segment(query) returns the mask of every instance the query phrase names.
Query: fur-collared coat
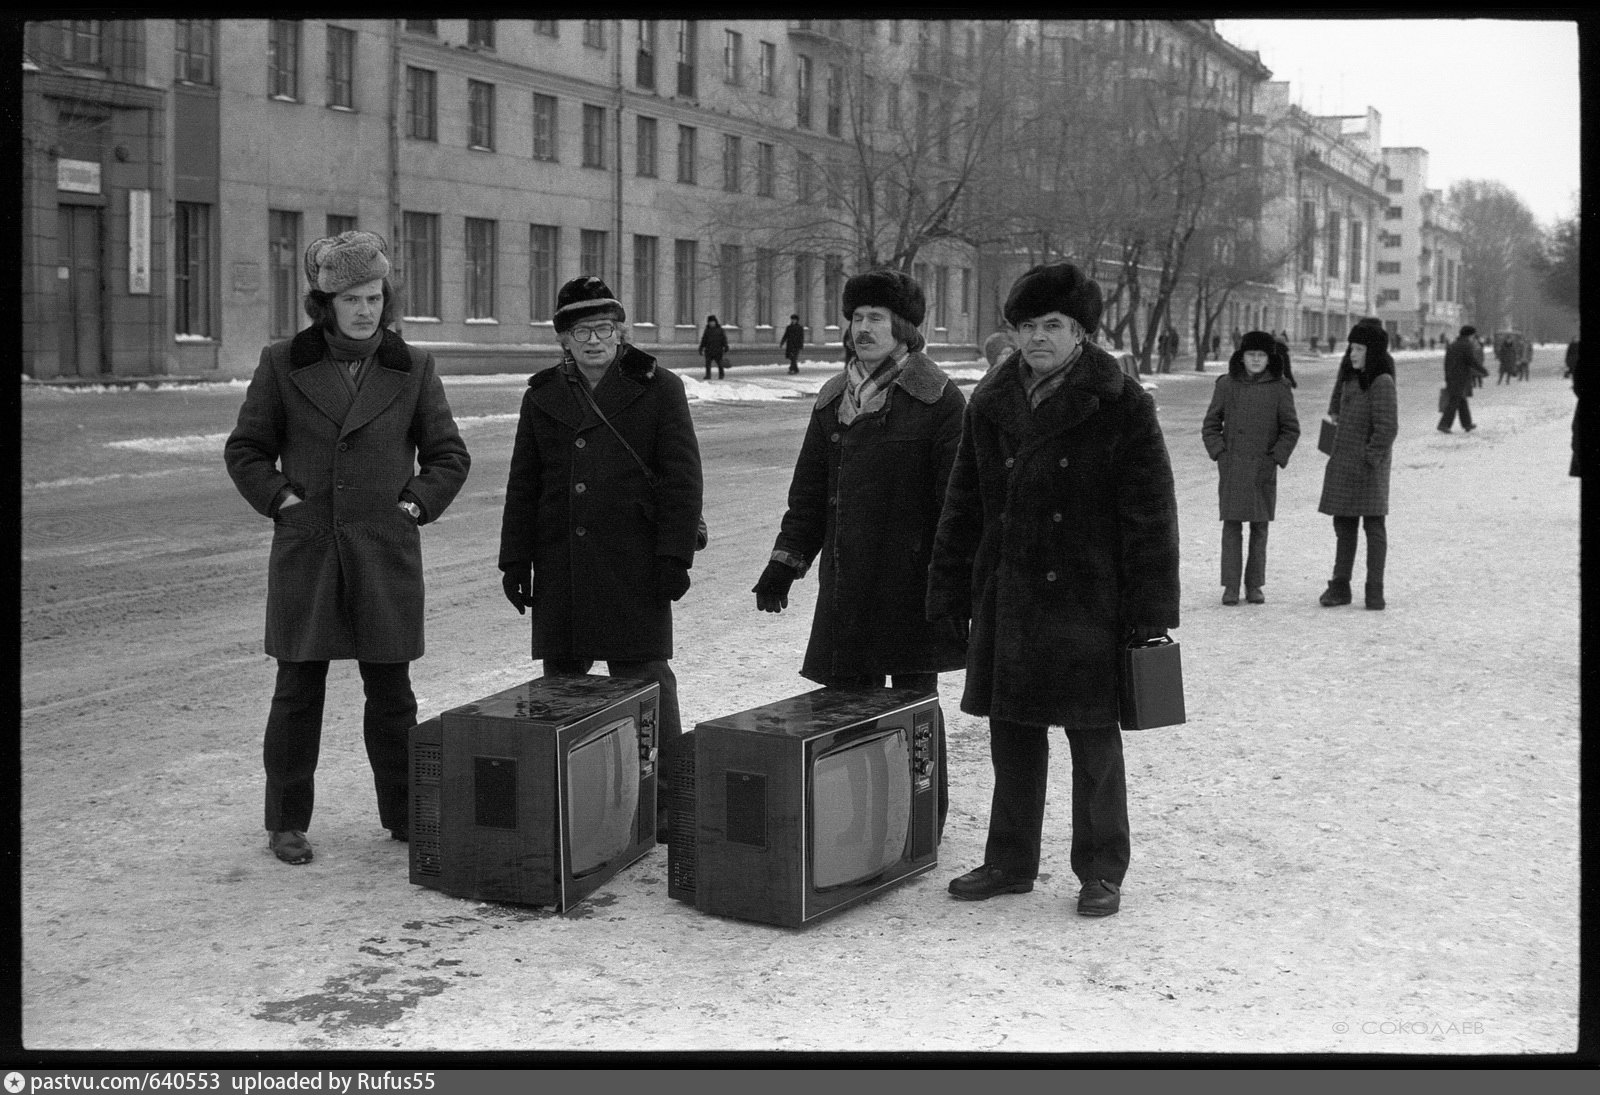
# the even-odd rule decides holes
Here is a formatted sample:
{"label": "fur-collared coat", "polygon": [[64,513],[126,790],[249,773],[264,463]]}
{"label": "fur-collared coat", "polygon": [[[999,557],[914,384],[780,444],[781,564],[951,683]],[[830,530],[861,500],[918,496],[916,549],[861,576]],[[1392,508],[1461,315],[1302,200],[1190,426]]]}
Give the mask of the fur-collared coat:
{"label": "fur-collared coat", "polygon": [[932,558],[926,608],[929,619],[971,616],[963,709],[970,714],[1070,729],[1118,728],[1119,652],[1130,627],[1174,628],[1179,624],[1178,520],[1170,462],[1151,396],[1102,349],[1087,343],[1061,388],[1033,409],[1022,385],[1022,354],[1013,354],[978,383],[969,401]]}
{"label": "fur-collared coat", "polygon": [[568,366],[556,365],[532,375],[524,392],[507,482],[499,555],[500,568],[532,564],[532,657],[624,661],[670,659],[673,651],[671,600],[656,584],[655,557],[668,556],[692,566],[702,503],[702,475],[697,441],[682,380],[635,346],[624,344],[618,359],[591,394],[601,411],[656,476],[655,488],[614,433],[593,412],[576,386],[583,382]]}
{"label": "fur-collared coat", "polygon": [[[327,351],[321,328],[312,327],[264,350],[224,451],[227,468],[243,498],[275,524],[269,563],[265,642],[267,655],[286,661],[349,659],[377,662],[408,662],[424,654],[424,586],[418,525],[397,503],[413,499],[423,509],[422,523],[437,520],[464,485],[471,465],[431,357],[386,329],[359,388],[354,393]],[[286,486],[304,500],[285,509],[278,508]]]}
{"label": "fur-collared coat", "polygon": [[1331,516],[1379,516],[1388,514],[1392,449],[1398,430],[1397,392],[1392,366],[1372,378],[1367,389],[1361,389],[1358,376],[1336,383],[1328,411],[1338,418],[1333,451],[1327,462],[1318,511]]}
{"label": "fur-collared coat", "polygon": [[929,559],[960,434],[964,397],[936,364],[920,352],[912,352],[890,390],[884,408],[843,426],[837,411],[846,384],[843,371],[831,378],[818,393],[789,489],[788,506],[773,548],[797,561],[802,574],[820,555],[818,592],[809,642],[800,672],[805,678],[826,684],[836,677],[949,671],[964,665],[964,641],[951,621],[928,623],[923,614]]}
{"label": "fur-collared coat", "polygon": [[1300,430],[1290,386],[1270,364],[1267,371],[1253,378],[1242,366],[1242,354],[1240,366],[1217,378],[1211,402],[1203,420],[1202,439],[1207,451],[1218,466],[1219,519],[1225,521],[1260,522],[1274,520],[1277,470],[1285,466],[1298,441]]}

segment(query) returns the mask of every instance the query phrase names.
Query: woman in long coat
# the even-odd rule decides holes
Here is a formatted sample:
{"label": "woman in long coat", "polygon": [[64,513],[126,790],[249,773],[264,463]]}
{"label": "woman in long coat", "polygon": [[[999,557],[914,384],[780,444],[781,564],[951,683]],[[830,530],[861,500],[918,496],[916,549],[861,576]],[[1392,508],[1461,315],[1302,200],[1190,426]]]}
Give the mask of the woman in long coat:
{"label": "woman in long coat", "polygon": [[1393,360],[1388,351],[1387,332],[1375,325],[1360,322],[1351,330],[1327,412],[1337,427],[1333,451],[1327,463],[1318,511],[1332,516],[1337,543],[1333,575],[1318,602],[1324,606],[1347,605],[1352,601],[1351,582],[1359,527],[1365,530],[1367,544],[1365,602],[1367,609],[1383,609],[1387,541],[1385,519],[1388,512],[1392,447],[1398,431],[1397,393]]}
{"label": "woman in long coat", "polygon": [[[1230,360],[1228,373],[1218,377],[1201,432],[1206,449],[1219,468],[1219,516],[1223,523],[1221,565],[1222,603],[1238,605],[1242,569],[1247,601],[1253,604],[1263,603],[1269,523],[1275,518],[1277,469],[1286,466],[1300,434],[1292,393],[1283,375],[1283,355],[1274,337],[1264,331],[1245,332]],[[1250,524],[1248,563],[1243,560],[1243,524]]]}

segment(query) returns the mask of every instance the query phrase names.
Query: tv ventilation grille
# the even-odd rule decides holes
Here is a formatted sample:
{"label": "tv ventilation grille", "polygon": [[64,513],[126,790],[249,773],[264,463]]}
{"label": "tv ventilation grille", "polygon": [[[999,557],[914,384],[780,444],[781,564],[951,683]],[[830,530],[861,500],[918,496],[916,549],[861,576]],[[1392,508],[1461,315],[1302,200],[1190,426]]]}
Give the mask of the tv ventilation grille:
{"label": "tv ventilation grille", "polygon": [[442,778],[443,763],[442,758],[442,745],[437,743],[419,743],[415,744],[412,756],[412,774],[414,782],[425,784],[439,784]]}
{"label": "tv ventilation grille", "polygon": [[412,796],[410,826],[411,866],[414,874],[436,878],[441,872],[441,803],[437,787],[415,790]]}
{"label": "tv ventilation grille", "polygon": [[671,898],[693,903],[696,891],[697,825],[695,743],[691,732],[680,736],[673,751],[668,773],[670,797],[668,859],[668,893]]}

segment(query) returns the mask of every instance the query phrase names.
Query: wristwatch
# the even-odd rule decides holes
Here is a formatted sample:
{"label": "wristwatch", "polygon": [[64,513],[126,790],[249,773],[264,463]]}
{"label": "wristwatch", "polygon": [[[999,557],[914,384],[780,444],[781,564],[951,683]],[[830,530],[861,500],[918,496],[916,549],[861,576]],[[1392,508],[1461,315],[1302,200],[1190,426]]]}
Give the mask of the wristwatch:
{"label": "wristwatch", "polygon": [[422,514],[422,509],[417,503],[409,501],[400,501],[399,506],[409,514],[415,521],[420,521]]}

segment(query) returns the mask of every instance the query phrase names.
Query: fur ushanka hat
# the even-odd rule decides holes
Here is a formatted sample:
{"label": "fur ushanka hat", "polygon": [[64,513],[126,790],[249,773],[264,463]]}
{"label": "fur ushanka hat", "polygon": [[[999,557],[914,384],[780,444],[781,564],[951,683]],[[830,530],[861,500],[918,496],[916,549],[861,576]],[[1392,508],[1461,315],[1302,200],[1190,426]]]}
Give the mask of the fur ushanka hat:
{"label": "fur ushanka hat", "polygon": [[305,270],[311,288],[330,295],[335,295],[353,286],[388,276],[390,269],[386,243],[382,237],[372,232],[351,230],[334,237],[323,237],[309,245],[305,254]]}
{"label": "fur ushanka hat", "polygon": [[591,274],[570,280],[558,292],[556,312],[553,317],[553,329],[558,334],[567,331],[582,319],[603,313],[609,315],[618,322],[626,322],[626,314],[622,305],[602,279]]}
{"label": "fur ushanka hat", "polygon": [[1100,287],[1077,267],[1067,262],[1035,265],[1019,278],[1012,287],[1003,309],[1004,318],[1014,326],[1023,321],[1052,312],[1060,312],[1076,320],[1083,328],[1086,335],[1092,336],[1097,329],[1103,305]]}
{"label": "fur ushanka hat", "polygon": [[880,268],[857,275],[847,280],[842,297],[844,317],[849,320],[857,307],[874,306],[886,308],[915,327],[920,327],[926,315],[926,303],[923,291],[916,281],[904,272],[890,268]]}
{"label": "fur ushanka hat", "polygon": [[1389,341],[1387,333],[1381,326],[1363,321],[1357,323],[1350,331],[1347,341],[1366,346],[1370,352],[1374,351],[1386,355]]}
{"label": "fur ushanka hat", "polygon": [[1255,330],[1244,333],[1239,346],[1239,352],[1250,351],[1262,351],[1272,355],[1276,350],[1277,340],[1269,333]]}

